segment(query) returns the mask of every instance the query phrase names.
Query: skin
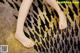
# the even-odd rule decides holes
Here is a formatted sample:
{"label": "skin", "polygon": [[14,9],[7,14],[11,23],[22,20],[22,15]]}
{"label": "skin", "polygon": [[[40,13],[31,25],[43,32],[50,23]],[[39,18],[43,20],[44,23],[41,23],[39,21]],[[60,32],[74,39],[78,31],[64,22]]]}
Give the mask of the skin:
{"label": "skin", "polygon": [[[33,1],[34,0],[23,0],[23,1],[20,8],[17,22],[17,26],[15,36],[18,41],[21,41],[19,42],[23,44],[22,45],[28,48],[29,48],[33,47],[35,43],[31,40],[29,39],[24,35],[23,28],[26,17],[29,11],[31,5]],[[57,0],[44,0],[45,2],[55,9],[58,13],[60,18],[59,19],[59,28],[61,29],[65,29],[67,26],[66,18],[64,14],[61,10],[56,1]],[[64,21],[63,22],[63,20],[64,20]]]}
{"label": "skin", "polygon": [[59,16],[59,27],[60,29],[64,29],[67,28],[67,24],[66,17],[60,8],[57,2],[55,1],[57,0],[45,0],[48,4],[56,10]]}

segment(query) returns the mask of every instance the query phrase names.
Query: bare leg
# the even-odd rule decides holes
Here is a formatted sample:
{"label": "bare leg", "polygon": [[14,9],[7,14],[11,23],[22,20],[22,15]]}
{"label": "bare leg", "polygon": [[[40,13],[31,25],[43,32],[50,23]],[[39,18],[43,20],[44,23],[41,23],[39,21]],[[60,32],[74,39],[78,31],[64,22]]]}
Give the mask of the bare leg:
{"label": "bare leg", "polygon": [[59,28],[61,29],[65,29],[67,26],[66,16],[64,14],[61,10],[59,6],[60,5],[58,5],[56,0],[44,0],[57,11],[60,18],[59,19]]}
{"label": "bare leg", "polygon": [[23,1],[20,8],[18,18],[17,23],[16,34],[15,35],[16,39],[20,41],[25,47],[30,48],[28,47],[33,47],[34,46],[34,42],[26,37],[23,32],[23,28],[26,17],[28,13],[30,7],[33,1],[34,0],[23,0]]}
{"label": "bare leg", "polygon": [[[25,19],[27,15],[31,4],[33,0],[23,0],[22,4],[21,5],[18,17],[17,25],[16,32],[15,36],[17,40],[19,40],[24,46],[30,48],[28,47],[33,47],[34,46],[34,42],[26,37],[23,32],[23,28]],[[48,4],[52,6],[58,13],[60,18],[59,25],[60,29],[63,29],[67,27],[66,18],[64,14],[59,7],[56,1],[57,0],[46,0]]]}

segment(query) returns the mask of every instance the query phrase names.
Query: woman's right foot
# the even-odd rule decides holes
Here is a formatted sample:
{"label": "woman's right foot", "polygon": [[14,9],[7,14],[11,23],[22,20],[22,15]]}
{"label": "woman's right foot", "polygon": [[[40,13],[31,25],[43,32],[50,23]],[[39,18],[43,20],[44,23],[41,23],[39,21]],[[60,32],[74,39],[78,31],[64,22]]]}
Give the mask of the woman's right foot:
{"label": "woman's right foot", "polygon": [[19,32],[17,33],[16,31],[15,37],[19,42],[20,40],[20,44],[21,42],[25,47],[30,48],[34,46],[34,42],[25,36],[23,32]]}

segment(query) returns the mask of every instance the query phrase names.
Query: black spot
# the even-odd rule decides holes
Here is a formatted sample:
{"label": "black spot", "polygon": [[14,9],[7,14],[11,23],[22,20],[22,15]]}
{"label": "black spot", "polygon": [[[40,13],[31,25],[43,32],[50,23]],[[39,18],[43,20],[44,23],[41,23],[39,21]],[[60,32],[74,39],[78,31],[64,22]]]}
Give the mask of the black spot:
{"label": "black spot", "polygon": [[34,34],[33,34],[29,31],[31,37],[35,42],[35,39]]}
{"label": "black spot", "polygon": [[80,52],[80,40],[78,38],[78,49]]}
{"label": "black spot", "polygon": [[49,26],[49,22],[45,19],[45,24],[49,29],[50,27]]}
{"label": "black spot", "polygon": [[44,32],[41,28],[41,34],[44,39]]}
{"label": "black spot", "polygon": [[57,43],[55,39],[54,42],[55,42],[54,45],[56,49],[57,47]]}
{"label": "black spot", "polygon": [[72,48],[72,53],[74,53],[73,46]]}
{"label": "black spot", "polygon": [[26,23],[23,24],[25,25],[23,26],[28,27]]}
{"label": "black spot", "polygon": [[23,1],[21,0],[20,0],[21,2]]}
{"label": "black spot", "polygon": [[37,52],[38,50],[38,49],[36,45],[34,45],[34,48]]}
{"label": "black spot", "polygon": [[[79,9],[80,7],[80,0],[79,1]],[[80,13],[80,8],[79,11]]]}
{"label": "black spot", "polygon": [[49,42],[50,37],[49,39],[49,34],[47,32],[47,39]]}
{"label": "black spot", "polygon": [[60,47],[60,52],[62,49],[62,45],[60,44],[59,43]]}
{"label": "black spot", "polygon": [[[17,0],[16,0],[14,1],[19,1]],[[12,1],[13,1],[14,0],[12,0]]]}
{"label": "black spot", "polygon": [[[79,29],[80,27],[80,20],[79,22]],[[79,17],[80,17],[80,16],[79,15]]]}
{"label": "black spot", "polygon": [[54,11],[55,15],[59,18],[59,16],[57,12],[56,11],[55,9]]}
{"label": "black spot", "polygon": [[62,31],[62,37],[64,41],[65,36],[63,32]]}
{"label": "black spot", "polygon": [[20,8],[18,4],[17,4],[12,0],[16,7],[19,12],[19,8]]}
{"label": "black spot", "polygon": [[59,23],[57,19],[56,20],[57,30],[58,30],[60,34],[61,32],[59,28]]}
{"label": "black spot", "polygon": [[68,41],[66,37],[65,40],[65,44],[68,45]]}
{"label": "black spot", "polygon": [[71,32],[72,38],[74,35],[74,33],[73,26]]}
{"label": "black spot", "polygon": [[78,27],[76,23],[76,20],[75,23],[75,31],[76,37],[78,34]]}
{"label": "black spot", "polygon": [[69,32],[67,27],[66,32],[66,36],[69,37]]}
{"label": "black spot", "polygon": [[4,1],[2,0],[0,0],[1,3],[4,3]]}
{"label": "black spot", "polygon": [[56,51],[56,48],[54,48],[54,53],[58,53]]}
{"label": "black spot", "polygon": [[39,1],[41,0],[36,0],[38,1],[38,5],[41,11],[43,12],[43,4]]}
{"label": "black spot", "polygon": [[62,48],[64,48],[64,44],[62,40]]}
{"label": "black spot", "polygon": [[74,21],[74,14],[70,8],[68,7],[70,18],[71,16],[72,21]]}
{"label": "black spot", "polygon": [[66,7],[65,3],[60,4],[65,8],[66,8]]}
{"label": "black spot", "polygon": [[42,43],[44,46],[45,48],[46,46],[44,41],[41,37]]}
{"label": "black spot", "polygon": [[77,49],[76,53],[79,53]]}
{"label": "black spot", "polygon": [[35,30],[38,31],[36,32],[40,34],[39,29],[38,30],[37,26],[35,26]]}
{"label": "black spot", "polygon": [[60,2],[67,1],[65,0],[57,0]]}
{"label": "black spot", "polygon": [[38,9],[32,2],[33,8],[33,10],[38,14],[39,14]]}
{"label": "black spot", "polygon": [[35,40],[36,38],[39,43],[40,41],[39,36],[34,32]]}
{"label": "black spot", "polygon": [[53,53],[53,49],[51,48],[50,47],[50,52]]}
{"label": "black spot", "polygon": [[46,11],[46,15],[48,18],[50,22],[51,20],[51,14],[45,4]]}
{"label": "black spot", "polygon": [[45,25],[43,21],[41,19],[41,26],[45,32]]}
{"label": "black spot", "polygon": [[38,26],[37,20],[34,18],[33,19],[35,24]]}
{"label": "black spot", "polygon": [[55,35],[57,30],[56,28],[54,24],[53,23],[54,31]]}
{"label": "black spot", "polygon": [[14,15],[13,15],[17,20],[18,18],[18,16]]}
{"label": "black spot", "polygon": [[42,52],[42,50],[40,49],[42,49],[39,44],[37,44],[39,51]]}
{"label": "black spot", "polygon": [[12,3],[11,3],[7,0],[5,0],[9,3],[7,4],[11,4],[10,5],[14,10],[14,7]]}
{"label": "black spot", "polygon": [[51,31],[51,35],[53,38],[54,34],[52,28]]}
{"label": "black spot", "polygon": [[74,48],[76,49],[77,44],[75,38],[74,41]]}
{"label": "black spot", "polygon": [[70,43],[72,46],[73,42],[73,39],[71,37],[70,39]]}
{"label": "black spot", "polygon": [[46,53],[49,53],[48,49],[46,47]]}
{"label": "black spot", "polygon": [[32,26],[29,20],[27,20],[27,22],[28,26],[32,28]]}
{"label": "black spot", "polygon": [[78,15],[78,11],[75,5],[72,3],[73,9],[76,14],[77,15]]}
{"label": "black spot", "polygon": [[42,45],[41,48],[42,46],[42,51],[45,53],[45,49]]}
{"label": "black spot", "polygon": [[63,11],[63,8],[59,5],[61,10]]}
{"label": "black spot", "polygon": [[65,50],[65,53],[68,53],[67,47]]}
{"label": "black spot", "polygon": [[65,50],[63,48],[62,53],[65,53]]}
{"label": "black spot", "polygon": [[34,13],[33,14],[36,19],[38,19],[37,15]]}
{"label": "black spot", "polygon": [[57,43],[59,43],[60,39],[59,35],[57,35]]}
{"label": "black spot", "polygon": [[29,15],[28,13],[27,18],[31,21],[30,13]]}
{"label": "black spot", "polygon": [[57,49],[57,53],[60,53],[60,51],[61,50]]}
{"label": "black spot", "polygon": [[67,48],[69,52],[70,49],[70,44],[68,42]]}
{"label": "black spot", "polygon": [[28,38],[29,38],[29,34],[28,33],[24,31],[25,36]]}
{"label": "black spot", "polygon": [[47,40],[45,41],[48,48],[49,48],[49,44]]}
{"label": "black spot", "polygon": [[50,43],[53,48],[53,41],[54,40],[50,39]]}

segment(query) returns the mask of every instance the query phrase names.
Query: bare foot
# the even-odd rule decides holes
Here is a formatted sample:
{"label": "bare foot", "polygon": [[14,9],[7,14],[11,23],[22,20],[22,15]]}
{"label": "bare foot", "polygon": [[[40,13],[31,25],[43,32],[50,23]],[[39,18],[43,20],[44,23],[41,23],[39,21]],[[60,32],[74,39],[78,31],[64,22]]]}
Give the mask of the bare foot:
{"label": "bare foot", "polygon": [[16,31],[15,37],[19,42],[20,40],[20,44],[21,42],[25,47],[30,48],[34,46],[34,42],[25,36],[23,32],[19,32],[17,33]]}

